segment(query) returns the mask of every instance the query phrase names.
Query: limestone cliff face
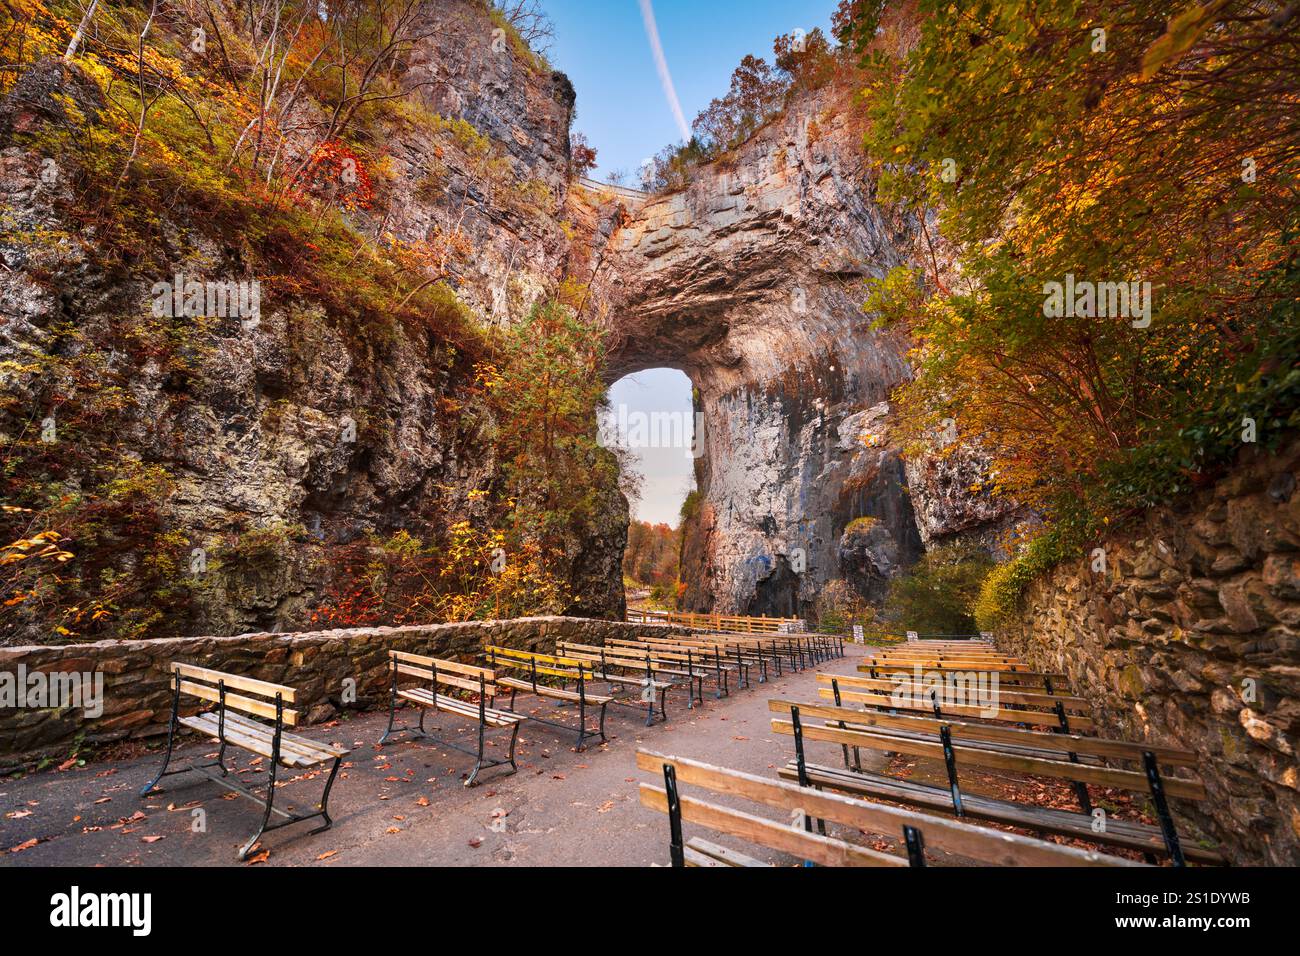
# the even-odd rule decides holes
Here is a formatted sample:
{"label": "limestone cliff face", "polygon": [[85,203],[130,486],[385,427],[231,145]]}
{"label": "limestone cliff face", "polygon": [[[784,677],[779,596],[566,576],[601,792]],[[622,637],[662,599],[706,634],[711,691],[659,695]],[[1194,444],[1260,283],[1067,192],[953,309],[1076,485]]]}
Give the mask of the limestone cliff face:
{"label": "limestone cliff face", "polygon": [[[470,490],[490,487],[498,471],[491,454],[489,413],[472,398],[473,368],[434,335],[377,324],[384,334],[338,328],[309,296],[264,312],[256,329],[221,328],[195,335],[194,372],[177,392],[174,371],[121,349],[108,354],[104,368],[84,362],[84,374],[126,390],[135,406],[117,439],[133,458],[165,469],[176,489],[163,505],[166,522],[191,546],[218,552],[262,529],[291,529],[273,549],[223,561],[196,587],[190,634],[301,627],[322,595],[333,550],[373,531],[382,535],[479,513]],[[438,31],[415,50],[400,81],[419,96],[428,113],[471,124],[506,161],[492,182],[452,137],[395,113],[386,130],[392,173],[382,210],[354,215],[358,235],[423,240],[437,227],[462,227],[476,252],[450,281],[460,299],[491,323],[515,320],[564,275],[571,250],[564,228],[573,88],[562,74],[539,70],[493,40],[493,27],[481,6],[468,0],[432,0],[425,12]],[[45,62],[20,81],[2,106],[0,213],[8,234],[0,246],[0,361],[21,364],[71,348],[58,328],[71,322],[84,341],[109,341],[125,316],[148,314],[151,284],[180,271],[192,277],[242,276],[238,235],[214,242],[193,226],[203,211],[175,209],[163,225],[165,252],[158,259],[108,267],[99,259],[96,236],[79,233],[68,215],[73,175],[48,184],[41,177],[41,158],[13,133],[62,122],[60,97],[70,97],[94,123],[96,92],[75,70]],[[579,600],[575,613],[622,616],[621,566],[627,503],[611,488],[606,501],[570,545],[568,575]],[[34,402],[22,417],[0,422],[5,437],[48,413]],[[25,379],[6,370],[2,387],[21,402]],[[42,643],[51,636],[18,628],[10,637]],[[126,553],[119,569],[127,573],[150,556]],[[57,244],[30,241],[37,229],[62,235]],[[318,107],[306,102],[298,119],[305,125],[319,117]],[[355,424],[355,441],[343,438],[349,420]],[[464,408],[448,415],[448,398]]]}
{"label": "limestone cliff face", "polygon": [[[615,354],[610,376],[659,365],[683,369],[698,389],[705,422],[704,456],[696,466],[703,504],[688,530],[683,578],[693,585],[687,599],[694,608],[785,615],[805,612],[826,580],[849,576],[876,598],[882,594],[879,583],[919,557],[921,541],[902,463],[887,441],[888,395],[908,375],[904,341],[870,328],[861,308],[864,281],[914,258],[918,223],[874,202],[874,185],[865,173],[858,131],[847,125],[848,110],[830,109],[842,92],[830,91],[801,99],[731,156],[699,171],[689,188],[641,204],[613,240],[615,254],[605,277],[621,345]],[[859,517],[877,518],[870,549],[842,538],[849,523]]]}
{"label": "limestone cliff face", "polygon": [[[571,187],[568,164],[574,92],[564,75],[549,73],[497,43],[481,5],[471,0],[429,0],[425,13],[439,29],[408,56],[400,79],[429,114],[464,123],[502,159],[491,173],[449,126],[433,130],[412,111],[395,110],[379,132],[389,156],[382,204],[353,216],[359,236],[390,234],[409,243],[461,228],[474,251],[449,284],[486,323],[510,323],[566,276],[592,281],[592,308],[605,316],[613,337],[610,377],[659,364],[682,368],[696,384],[705,423],[703,455],[696,463],[702,504],[687,530],[683,574],[693,608],[786,615],[805,613],[824,581],[846,577],[873,600],[921,551],[922,543],[988,517],[964,511],[961,482],[906,469],[889,439],[889,394],[908,374],[903,340],[870,329],[861,309],[864,279],[917,258],[918,223],[876,202],[843,90],[805,96],[728,158],[701,170],[688,190],[645,200]],[[225,560],[196,588],[191,634],[299,627],[322,598],[333,550],[365,537],[480,514],[471,490],[490,487],[500,471],[492,455],[490,413],[474,399],[472,363],[434,335],[384,326],[382,335],[329,322],[321,303],[305,297],[267,309],[253,330],[226,327],[194,334],[193,372],[181,386],[166,364],[114,350],[87,373],[128,392],[134,409],[118,438],[133,457],[166,470],[176,489],[164,503],[165,519],[189,547],[225,550],[260,529],[294,529],[277,545]],[[20,127],[59,122],[59,97],[69,96],[93,117],[93,94],[73,70],[47,63],[19,82],[0,111],[1,214],[19,235],[0,242],[0,363],[69,350],[57,329],[71,321],[87,341],[109,341],[122,318],[147,311],[151,284],[180,270],[192,276],[242,276],[240,237],[204,235],[200,210],[175,209],[164,226],[163,252],[146,262],[104,265],[93,233],[79,233],[66,211],[75,198],[67,181],[42,182],[40,157],[11,134]],[[570,542],[568,576],[580,600],[572,611],[592,615],[620,615],[627,504],[613,487]],[[321,119],[319,108],[307,101],[295,120],[306,129]],[[0,423],[12,435],[41,410],[35,400],[23,417]],[[32,243],[20,237],[41,229],[62,235],[57,243]],[[148,556],[126,553],[119,570],[128,573]],[[19,393],[28,385],[12,375],[4,387]],[[348,420],[356,424],[355,441],[342,440]]]}

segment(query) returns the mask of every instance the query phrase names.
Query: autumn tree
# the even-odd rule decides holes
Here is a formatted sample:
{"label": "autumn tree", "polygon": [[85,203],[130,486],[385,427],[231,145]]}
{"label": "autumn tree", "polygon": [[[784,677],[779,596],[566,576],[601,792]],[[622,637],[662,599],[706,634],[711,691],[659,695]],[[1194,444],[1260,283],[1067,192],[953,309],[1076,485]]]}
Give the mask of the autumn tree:
{"label": "autumn tree", "polygon": [[597,163],[597,150],[589,145],[585,134],[578,132],[570,136],[570,175],[575,178],[588,176]]}
{"label": "autumn tree", "polygon": [[[899,323],[913,333],[917,377],[898,394],[914,451],[931,446],[935,427],[946,418],[993,455],[992,484],[1047,515],[1051,543],[1042,553],[1065,554],[1065,535],[1077,542],[1104,523],[1203,483],[1246,442],[1274,443],[1297,419],[1299,325],[1296,314],[1297,166],[1300,132],[1292,117],[1300,95],[1300,19],[1292,8],[1243,2],[1190,5],[1167,21],[1165,9],[1129,0],[1038,3],[1025,1],[973,6],[931,2],[901,5],[854,5],[841,34],[861,56],[870,130],[867,149],[877,164],[881,195],[913,208],[931,251],[942,236],[955,269],[925,253],[910,277],[890,276],[867,303],[879,321]],[[1083,298],[1056,309],[1053,288],[1103,289],[1114,309]]]}

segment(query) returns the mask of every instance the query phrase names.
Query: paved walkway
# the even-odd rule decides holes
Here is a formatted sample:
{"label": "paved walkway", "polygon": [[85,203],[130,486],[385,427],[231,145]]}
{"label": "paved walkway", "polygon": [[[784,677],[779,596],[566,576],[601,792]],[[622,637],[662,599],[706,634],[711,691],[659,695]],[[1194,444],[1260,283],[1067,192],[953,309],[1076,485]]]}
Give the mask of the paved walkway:
{"label": "paved walkway", "polygon": [[[792,754],[792,740],[770,732],[769,697],[816,700],[816,669],[808,669],[713,700],[706,689],[704,705],[688,712],[681,688],[669,700],[670,722],[647,728],[636,711],[610,707],[607,743],[572,752],[573,734],[530,722],[521,728],[518,774],[503,777],[499,768],[486,771],[472,790],[460,785],[474,759],[423,741],[376,746],[387,715],[372,714],[305,731],[305,735],[353,745],[349,768],[341,772],[331,798],[332,830],[304,837],[311,824],[300,824],[268,834],[261,845],[271,853],[262,865],[404,865],[427,866],[514,865],[635,866],[667,862],[667,818],[639,804],[638,783],[652,776],[636,769],[635,750],[641,746],[769,776]],[[0,782],[0,865],[237,865],[236,850],[257,827],[258,807],[194,773],[167,778],[168,792],[140,800],[137,793],[157,769],[161,756],[152,756]],[[317,800],[324,778],[317,775],[277,790],[277,805]],[[847,645],[846,658],[823,663],[822,672],[852,673],[862,649]],[[472,727],[450,717],[439,725],[469,743]],[[214,749],[200,744],[177,749],[178,760],[193,760]],[[196,807],[206,812],[206,832],[192,832]],[[234,767],[250,767],[249,754],[231,749]],[[18,853],[9,850],[32,840],[41,841]],[[838,747],[820,756],[838,759]],[[520,709],[534,701],[520,697]],[[561,720],[577,716],[564,709]]]}

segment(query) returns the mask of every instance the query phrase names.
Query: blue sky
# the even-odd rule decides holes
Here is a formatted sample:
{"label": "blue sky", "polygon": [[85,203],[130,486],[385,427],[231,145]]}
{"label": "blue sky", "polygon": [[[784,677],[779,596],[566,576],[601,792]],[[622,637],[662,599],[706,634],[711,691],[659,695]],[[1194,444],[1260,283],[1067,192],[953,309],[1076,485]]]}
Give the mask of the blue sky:
{"label": "blue sky", "polygon": [[[555,24],[557,37],[548,57],[555,67],[567,73],[577,90],[576,130],[584,132],[599,156],[594,177],[604,179],[612,170],[623,169],[634,186],[639,165],[665,146],[682,138],[656,68],[638,0],[545,0],[545,8]],[[652,8],[666,62],[687,124],[715,97],[726,93],[732,72],[747,53],[772,61],[772,42],[777,35],[820,27],[826,32],[837,0],[654,0]],[[693,481],[693,461],[681,449],[651,448],[635,451],[643,477],[641,498],[633,503],[634,518],[677,525],[680,506]],[[684,373],[654,368],[619,381],[611,390],[612,405],[625,404],[630,411],[691,413],[690,384]]]}
{"label": "blue sky", "polygon": [[[555,24],[557,37],[548,57],[556,68],[568,74],[578,92],[576,130],[584,132],[598,152],[596,179],[622,168],[633,179],[641,162],[682,137],[665,96],[647,38],[638,0],[544,0],[544,6]],[[732,72],[746,54],[753,53],[772,61],[772,39],[798,28],[827,30],[837,0],[654,0],[653,9],[666,61],[688,125],[713,98],[726,92]]]}

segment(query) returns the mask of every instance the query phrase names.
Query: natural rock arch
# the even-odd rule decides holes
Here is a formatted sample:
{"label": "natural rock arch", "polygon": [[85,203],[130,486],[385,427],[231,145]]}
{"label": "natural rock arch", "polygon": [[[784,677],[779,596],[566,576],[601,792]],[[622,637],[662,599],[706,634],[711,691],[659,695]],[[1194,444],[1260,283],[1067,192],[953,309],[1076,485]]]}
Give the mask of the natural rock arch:
{"label": "natural rock arch", "polygon": [[[880,597],[882,580],[917,558],[923,549],[901,460],[885,436],[888,394],[909,374],[902,340],[871,328],[861,310],[864,280],[911,259],[917,223],[876,204],[860,165],[856,134],[847,128],[812,137],[807,119],[818,111],[811,102],[792,109],[743,146],[731,160],[703,168],[687,190],[624,204],[626,216],[613,234],[599,283],[615,332],[607,376],[611,382],[633,371],[662,366],[682,369],[695,385],[704,423],[704,454],[696,466],[702,506],[687,528],[683,557],[688,603],[692,608],[768,614],[806,611],[824,582],[846,576],[871,597]],[[851,547],[841,540],[847,524],[861,515],[877,518],[872,548]]]}

